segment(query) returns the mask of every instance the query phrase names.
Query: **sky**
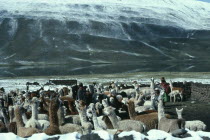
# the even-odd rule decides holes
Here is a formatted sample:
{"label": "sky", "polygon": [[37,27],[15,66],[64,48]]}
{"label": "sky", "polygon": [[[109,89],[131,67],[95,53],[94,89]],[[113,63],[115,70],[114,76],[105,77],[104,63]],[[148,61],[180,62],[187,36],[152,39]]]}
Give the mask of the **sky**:
{"label": "sky", "polygon": [[209,2],[210,4],[210,0],[201,0],[199,1]]}

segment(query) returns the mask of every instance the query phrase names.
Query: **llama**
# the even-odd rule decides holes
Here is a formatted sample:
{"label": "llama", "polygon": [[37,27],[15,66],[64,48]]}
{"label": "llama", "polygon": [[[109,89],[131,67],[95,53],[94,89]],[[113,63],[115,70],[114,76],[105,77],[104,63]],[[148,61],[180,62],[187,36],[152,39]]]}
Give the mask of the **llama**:
{"label": "llama", "polygon": [[91,131],[93,127],[91,123],[87,121],[86,114],[86,107],[84,102],[82,101],[79,102],[79,104],[76,100],[75,102],[76,108],[79,113],[80,118],[83,130],[83,134],[87,134],[91,133]]}
{"label": "llama", "polygon": [[100,115],[98,116],[102,115],[102,109],[103,107],[101,103],[100,102],[96,102],[95,105],[97,115]]}
{"label": "llama", "polygon": [[154,82],[154,78],[153,77],[149,80],[151,80],[150,87],[143,87],[139,89],[139,93],[141,93],[145,96],[149,96],[154,93],[155,86]]}
{"label": "llama", "polygon": [[7,109],[6,108],[2,108],[1,111],[1,113],[4,119],[4,122],[8,132],[13,132],[11,133],[17,134],[17,127],[16,122],[10,122],[9,118],[9,114],[7,113]]}
{"label": "llama", "polygon": [[58,115],[59,124],[59,128],[62,134],[65,134],[74,132],[78,132],[82,134],[83,133],[82,130],[83,130],[81,126],[80,125],[68,123],[66,122],[64,114],[65,114],[65,108],[66,107],[62,106],[60,107],[59,108],[59,109],[57,113]]}
{"label": "llama", "polygon": [[161,98],[159,98],[158,109],[158,118],[159,122],[158,127],[159,130],[162,130],[168,133],[171,132],[175,131],[175,130],[184,128],[185,124],[185,120],[181,119],[169,119],[165,117],[164,107],[163,106],[163,102]]}
{"label": "llama", "polygon": [[[133,120],[140,121],[146,125],[147,130],[154,129],[156,129],[158,125],[158,117],[156,112],[147,114],[139,115],[136,114],[135,109],[134,101],[133,100],[129,100],[128,105],[128,111],[130,119]],[[148,119],[149,118],[151,119]]]}
{"label": "llama", "polygon": [[38,114],[37,118],[38,116],[38,120],[44,120],[49,121],[49,116],[46,114]]}
{"label": "llama", "polygon": [[94,129],[97,130],[103,130],[103,127],[99,125],[98,119],[96,113],[96,109],[95,111],[94,105],[92,102],[89,106],[92,112],[92,118],[94,126]]}
{"label": "llama", "polygon": [[5,124],[0,120],[0,133],[7,133],[8,131],[8,130]]}
{"label": "llama", "polygon": [[9,106],[9,113],[10,123],[13,122],[17,121],[15,119],[14,111],[14,107],[13,106]]}
{"label": "llama", "polygon": [[0,130],[1,134],[3,132],[8,132],[8,128],[9,122],[8,117],[9,117],[6,112],[6,108],[2,108],[1,111],[0,111],[4,121],[4,124],[0,119]]}
{"label": "llama", "polygon": [[36,133],[37,133],[41,132],[37,129],[35,128],[25,128],[24,125],[21,114],[22,110],[21,112],[21,108],[20,106],[16,106],[15,109],[14,113],[15,113],[16,122],[17,126],[17,135],[21,137],[27,137],[32,135]]}
{"label": "llama", "polygon": [[134,130],[138,132],[144,132],[145,130],[145,126],[142,122],[133,120],[126,120],[118,121],[118,120],[113,107],[109,106],[105,108],[104,109],[104,114],[108,116],[115,130],[116,129],[126,131],[130,131]]}
{"label": "llama", "polygon": [[50,100],[49,107],[49,114],[50,126],[43,132],[46,133],[48,135],[62,134],[61,133],[61,132],[59,128],[59,124],[57,112],[59,108],[60,102],[58,99],[58,97],[54,97],[56,98]]}
{"label": "llama", "polygon": [[[196,131],[205,131],[206,129],[206,124],[203,122],[199,120],[195,120],[191,121],[186,121],[185,124],[185,128],[188,128],[189,130]],[[178,119],[183,119],[182,116],[183,108],[179,110],[176,108],[177,116],[178,114]]]}
{"label": "llama", "polygon": [[38,104],[38,98],[37,97],[33,97],[32,102],[31,100],[32,115],[30,119],[30,120],[27,121],[25,125],[26,128],[30,127],[34,128],[41,129],[41,126],[39,122],[38,121],[38,110],[37,112]]}
{"label": "llama", "polygon": [[171,80],[170,79],[170,83],[171,93],[169,93],[170,99],[171,102],[172,100],[172,96],[174,98],[174,102],[176,102],[177,95],[178,96],[180,96],[182,102],[183,100],[183,93],[184,89],[179,87],[173,87],[173,84]]}
{"label": "llama", "polygon": [[32,127],[37,128],[40,130],[44,130],[48,128],[50,124],[48,117],[48,115],[44,114],[36,114],[38,113],[37,108],[38,104],[38,100],[37,97],[33,97],[32,102],[30,103],[32,107],[32,115],[30,119],[28,121],[26,114],[28,112],[24,112],[24,109],[22,109],[23,113],[22,114],[22,118],[26,128],[28,127]]}
{"label": "llama", "polygon": [[75,115],[79,113],[76,111],[75,105],[74,107],[75,103],[75,100],[73,98],[65,96],[59,98],[64,102],[64,101],[68,101],[68,106],[69,110],[67,110],[71,112],[70,113],[69,115]]}
{"label": "llama", "polygon": [[134,97],[138,95],[139,93],[139,85],[135,84],[134,85],[134,89],[132,88],[128,89],[124,89],[119,91],[120,93],[125,92],[128,98],[129,97]]}

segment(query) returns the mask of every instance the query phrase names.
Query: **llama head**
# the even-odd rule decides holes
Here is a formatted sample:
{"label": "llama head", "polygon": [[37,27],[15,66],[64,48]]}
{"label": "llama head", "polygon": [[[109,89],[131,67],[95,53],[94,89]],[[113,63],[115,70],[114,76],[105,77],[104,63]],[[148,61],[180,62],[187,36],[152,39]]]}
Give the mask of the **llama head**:
{"label": "llama head", "polygon": [[92,119],[92,115],[93,117],[92,112],[91,108],[89,108],[86,110],[86,114],[89,119]]}
{"label": "llama head", "polygon": [[178,119],[182,119],[182,116],[183,108],[179,110],[176,108],[177,116],[178,114]]}
{"label": "llama head", "polygon": [[105,107],[108,107],[108,103],[107,99],[103,99],[102,101],[102,105]]}
{"label": "llama head", "polygon": [[115,99],[113,98],[115,97],[110,97],[109,99],[111,104],[112,103],[113,104]]}
{"label": "llama head", "polygon": [[33,97],[31,101],[31,103],[35,103],[39,102],[39,99],[37,97]]}
{"label": "llama head", "polygon": [[96,109],[102,109],[103,107],[103,105],[99,102],[98,101],[95,105]]}
{"label": "llama head", "polygon": [[139,91],[140,87],[140,85],[136,84],[133,85],[135,90],[138,91]]}
{"label": "llama head", "polygon": [[9,111],[14,111],[14,107],[10,105],[9,107]]}
{"label": "llama head", "polygon": [[103,111],[104,115],[108,115],[106,116],[111,115],[114,113],[115,110],[116,109],[110,106],[109,106],[103,109]]}

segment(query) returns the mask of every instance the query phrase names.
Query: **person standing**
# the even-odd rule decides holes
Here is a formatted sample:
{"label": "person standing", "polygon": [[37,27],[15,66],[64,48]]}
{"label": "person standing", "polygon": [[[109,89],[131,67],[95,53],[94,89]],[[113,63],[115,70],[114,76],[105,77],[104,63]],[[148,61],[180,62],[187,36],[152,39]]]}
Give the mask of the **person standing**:
{"label": "person standing", "polygon": [[169,82],[168,84],[163,76],[161,79],[161,83],[160,84],[162,88],[163,88],[165,92],[163,96],[163,103],[165,106],[165,103],[169,101],[169,95],[168,95],[171,91]]}
{"label": "person standing", "polygon": [[85,90],[82,83],[79,83],[79,88],[77,94],[77,100],[87,101],[85,99]]}

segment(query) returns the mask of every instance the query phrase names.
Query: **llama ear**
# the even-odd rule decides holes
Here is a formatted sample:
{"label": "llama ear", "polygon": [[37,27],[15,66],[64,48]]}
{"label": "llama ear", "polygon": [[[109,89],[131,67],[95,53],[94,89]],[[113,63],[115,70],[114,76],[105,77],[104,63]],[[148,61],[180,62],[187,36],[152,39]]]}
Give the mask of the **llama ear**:
{"label": "llama ear", "polygon": [[183,107],[182,109],[179,111],[183,111]]}

